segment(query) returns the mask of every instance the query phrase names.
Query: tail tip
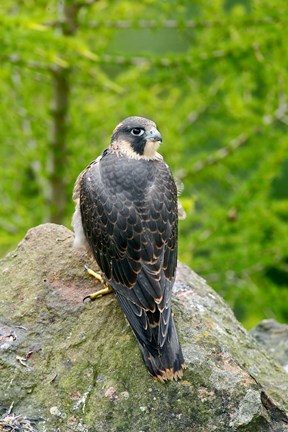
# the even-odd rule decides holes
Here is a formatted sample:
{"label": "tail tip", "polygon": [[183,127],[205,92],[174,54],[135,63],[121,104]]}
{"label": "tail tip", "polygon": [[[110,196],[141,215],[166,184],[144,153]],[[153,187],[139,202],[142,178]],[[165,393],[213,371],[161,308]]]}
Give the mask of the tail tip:
{"label": "tail tip", "polygon": [[187,367],[187,366],[184,362],[182,365],[181,363],[181,368],[175,371],[173,368],[166,368],[168,369],[159,371],[154,377],[155,380],[160,382],[173,381],[177,381],[183,378],[183,372]]}

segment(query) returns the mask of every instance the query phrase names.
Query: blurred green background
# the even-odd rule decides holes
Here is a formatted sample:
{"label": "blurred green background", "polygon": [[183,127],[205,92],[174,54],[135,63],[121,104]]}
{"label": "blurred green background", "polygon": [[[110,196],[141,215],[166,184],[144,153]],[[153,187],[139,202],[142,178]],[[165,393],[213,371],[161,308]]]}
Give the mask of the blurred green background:
{"label": "blurred green background", "polygon": [[274,318],[282,322],[288,321],[288,139],[287,135],[288,115],[287,95],[288,85],[288,3],[271,0],[173,1],[157,2],[151,1],[61,0],[4,0],[0,6],[0,153],[1,157],[0,186],[0,252],[2,256],[13,249],[29,228],[48,221],[69,225],[73,211],[72,193],[74,181],[81,170],[108,146],[112,130],[120,120],[130,115],[146,116],[156,122],[164,138],[160,151],[176,176],[185,185],[180,199],[188,217],[180,223],[179,241],[180,258],[202,276],[229,302],[238,318],[249,328],[264,318]]}

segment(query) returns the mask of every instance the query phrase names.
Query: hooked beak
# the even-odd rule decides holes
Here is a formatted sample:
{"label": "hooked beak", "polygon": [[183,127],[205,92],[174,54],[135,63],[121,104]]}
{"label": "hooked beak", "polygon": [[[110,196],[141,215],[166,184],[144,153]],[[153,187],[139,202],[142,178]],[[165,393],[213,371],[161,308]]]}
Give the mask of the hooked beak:
{"label": "hooked beak", "polygon": [[146,142],[147,141],[162,142],[162,137],[159,131],[154,127],[153,126],[150,130],[145,133]]}

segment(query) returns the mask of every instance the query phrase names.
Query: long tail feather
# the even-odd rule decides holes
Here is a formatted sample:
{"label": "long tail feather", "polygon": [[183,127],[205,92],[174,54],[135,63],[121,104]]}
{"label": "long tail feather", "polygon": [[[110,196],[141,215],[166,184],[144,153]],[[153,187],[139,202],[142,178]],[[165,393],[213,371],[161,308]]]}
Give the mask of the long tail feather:
{"label": "long tail feather", "polygon": [[168,336],[162,348],[158,347],[159,354],[155,356],[146,347],[139,343],[139,345],[143,360],[150,374],[160,381],[173,380],[180,379],[183,375],[183,369],[186,369],[181,347],[178,340],[177,334],[173,317],[171,316],[169,325]]}
{"label": "long tail feather", "polygon": [[[141,354],[144,362],[148,370],[152,376],[161,381],[172,380],[176,380],[181,378],[183,374],[183,369],[185,369],[185,364],[180,344],[179,343],[174,320],[172,314],[170,316],[167,333],[164,344],[159,344],[157,335],[160,330],[160,323],[156,326],[150,327],[149,320],[145,311],[137,306],[121,295],[116,294],[117,298],[124,313],[138,341]],[[136,314],[135,308],[142,312]]]}

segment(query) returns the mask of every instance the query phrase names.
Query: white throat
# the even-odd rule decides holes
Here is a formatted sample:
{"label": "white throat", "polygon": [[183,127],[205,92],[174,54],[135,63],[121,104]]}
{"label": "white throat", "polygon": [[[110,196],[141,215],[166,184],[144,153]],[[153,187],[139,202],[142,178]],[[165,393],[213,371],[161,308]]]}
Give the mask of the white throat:
{"label": "white throat", "polygon": [[121,143],[113,143],[112,149],[118,153],[118,154],[122,154],[128,156],[126,157],[139,160],[143,159],[148,160],[159,159],[159,154],[157,153],[157,149],[158,149],[160,145],[160,141],[147,141],[145,146],[143,155],[141,155],[135,152],[131,146],[131,144],[127,141],[122,140]]}
{"label": "white throat", "polygon": [[160,141],[147,141],[144,149],[144,153],[143,156],[148,159],[154,159],[157,151],[160,145]]}

